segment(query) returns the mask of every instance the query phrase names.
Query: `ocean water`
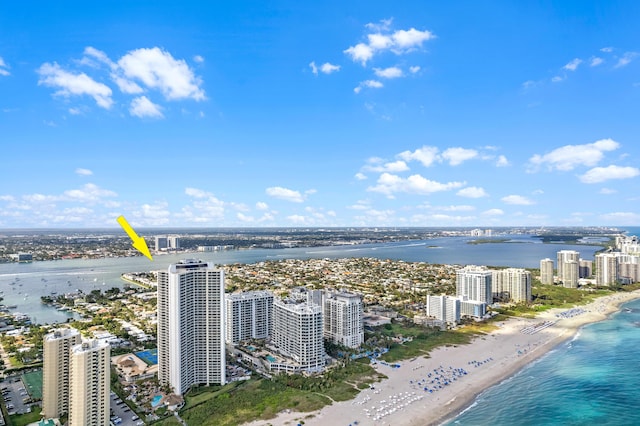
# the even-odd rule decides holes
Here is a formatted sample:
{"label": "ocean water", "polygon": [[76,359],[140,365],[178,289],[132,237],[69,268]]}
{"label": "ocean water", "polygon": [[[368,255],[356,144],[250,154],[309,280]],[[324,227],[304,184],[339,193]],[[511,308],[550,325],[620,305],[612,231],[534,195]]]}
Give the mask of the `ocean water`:
{"label": "ocean water", "polygon": [[438,264],[481,265],[538,268],[540,260],[547,257],[554,259],[558,250],[579,250],[583,259],[592,259],[599,246],[560,244],[543,244],[537,239],[523,235],[510,237],[510,242],[483,244],[467,244],[475,238],[463,237],[438,238],[418,241],[306,248],[237,250],[214,252],[171,254],[154,256],[153,263],[144,257],[108,258],[91,260],[75,259],[17,264],[11,263],[0,264],[0,297],[4,297],[3,304],[17,306],[13,312],[20,312],[29,315],[34,323],[42,324],[66,321],[72,314],[40,304],[40,296],[49,295],[53,292],[60,294],[80,289],[86,293],[97,289],[104,290],[114,287],[121,287],[125,284],[120,277],[122,273],[167,269],[170,264],[186,258],[197,258],[219,265],[238,263],[250,264],[263,261],[289,259],[351,258],[366,257]]}
{"label": "ocean water", "polygon": [[638,353],[640,346],[640,300],[624,304],[621,311],[611,315],[609,319],[583,327],[573,340],[564,343],[512,377],[482,393],[470,408],[446,425],[523,425],[640,425],[640,411],[637,406],[640,401],[640,357]]}

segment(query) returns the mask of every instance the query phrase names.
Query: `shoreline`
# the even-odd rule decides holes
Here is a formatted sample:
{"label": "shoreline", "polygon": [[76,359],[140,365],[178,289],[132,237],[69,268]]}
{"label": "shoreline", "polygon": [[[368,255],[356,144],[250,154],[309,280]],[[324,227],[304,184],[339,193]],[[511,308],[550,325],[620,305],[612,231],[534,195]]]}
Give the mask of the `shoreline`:
{"label": "shoreline", "polygon": [[[616,293],[612,295],[603,296],[588,304],[583,307],[584,308],[601,303],[606,304],[606,309],[598,312],[600,318],[592,320],[577,322],[566,330],[571,333],[564,333],[551,340],[543,346],[546,350],[533,354],[520,365],[514,367],[506,374],[502,377],[497,379],[491,384],[481,391],[476,394],[454,413],[442,417],[435,422],[429,423],[431,425],[443,425],[454,420],[473,405],[481,394],[493,387],[498,385],[509,379],[519,373],[525,368],[551,352],[562,344],[577,337],[581,329],[585,326],[607,320],[612,315],[621,311],[622,305],[635,300],[640,299],[640,289],[635,291],[626,293]],[[560,309],[555,309],[546,312],[557,311],[563,311]],[[628,297],[615,298],[615,296],[626,296]],[[607,299],[609,303],[605,302]]]}
{"label": "shoreline", "polygon": [[[499,328],[487,334],[476,337],[470,344],[436,348],[427,356],[401,361],[401,368],[394,369],[379,363],[373,367],[389,377],[375,384],[375,389],[364,389],[352,400],[334,403],[314,412],[281,412],[274,419],[250,421],[246,426],[264,426],[269,425],[296,426],[302,419],[305,425],[349,425],[357,421],[359,425],[407,425],[411,426],[440,425],[450,422],[474,404],[478,397],[488,389],[510,378],[563,343],[575,337],[583,326],[605,320],[613,313],[619,311],[622,304],[640,298],[640,290],[626,293],[616,293],[601,297],[586,305],[578,306],[574,309],[553,309],[540,313],[533,319],[512,317],[497,324]],[[457,376],[450,374],[457,371],[466,371]],[[562,319],[555,316],[562,313],[567,317]],[[439,378],[435,385],[431,382],[435,376]]]}

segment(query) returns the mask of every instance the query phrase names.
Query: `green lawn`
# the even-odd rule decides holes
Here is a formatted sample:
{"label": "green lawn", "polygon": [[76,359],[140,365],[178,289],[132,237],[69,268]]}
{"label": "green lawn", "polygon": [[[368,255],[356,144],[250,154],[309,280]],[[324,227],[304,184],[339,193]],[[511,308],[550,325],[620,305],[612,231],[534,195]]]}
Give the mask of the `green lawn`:
{"label": "green lawn", "polygon": [[[276,416],[279,412],[288,409],[303,413],[317,410],[333,402],[352,399],[360,390],[385,377],[375,372],[369,365],[357,362],[353,362],[344,367],[330,369],[321,376],[307,377],[300,375],[280,375],[271,380],[261,378],[232,383],[220,388],[209,389],[203,388],[186,396],[186,408],[181,411],[180,416],[190,425],[232,426],[258,419],[267,420]],[[166,419],[159,424],[166,426],[174,424],[172,419]]]}
{"label": "green lawn", "polygon": [[533,317],[536,313],[545,311],[554,308],[571,308],[577,305],[583,305],[591,302],[596,298],[613,293],[611,289],[596,289],[589,291],[583,289],[567,288],[557,285],[547,285],[537,284],[532,287],[533,302],[530,305],[520,304],[499,309],[496,310],[504,315],[526,317]]}
{"label": "green lawn", "polygon": [[9,424],[15,426],[25,426],[31,423],[38,422],[41,417],[40,413],[40,409],[36,407],[36,409],[30,413],[18,415],[11,416],[9,417],[10,423]]}
{"label": "green lawn", "polygon": [[466,332],[448,330],[442,331],[436,328],[425,327],[418,325],[411,325],[400,323],[394,323],[389,327],[382,327],[377,331],[388,337],[402,336],[405,337],[412,337],[412,341],[408,341],[403,343],[392,343],[389,348],[388,352],[381,356],[381,359],[388,362],[394,362],[419,356],[427,356],[430,351],[440,346],[466,344],[470,342],[475,332],[465,331]]}
{"label": "green lawn", "polygon": [[[228,426],[240,424],[257,419],[267,419],[275,417],[279,412],[287,408],[303,412],[314,411],[331,402],[328,399],[312,392],[293,389],[281,384],[264,379],[259,379],[228,385],[206,399],[202,399],[202,394],[198,395],[202,401],[195,406],[187,395],[187,404],[190,408],[182,410],[180,415],[189,425],[216,426]],[[174,419],[167,419],[159,424],[165,426],[173,424]]]}

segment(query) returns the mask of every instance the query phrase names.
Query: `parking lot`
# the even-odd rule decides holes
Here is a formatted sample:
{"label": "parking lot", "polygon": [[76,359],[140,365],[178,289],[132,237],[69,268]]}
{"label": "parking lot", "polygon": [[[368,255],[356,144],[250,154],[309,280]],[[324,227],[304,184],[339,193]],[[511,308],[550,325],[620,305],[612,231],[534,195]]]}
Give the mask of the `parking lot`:
{"label": "parking lot", "polygon": [[140,426],[146,424],[141,419],[137,418],[136,413],[131,410],[114,392],[111,392],[110,402],[112,415],[111,420],[112,424],[119,426]]}
{"label": "parking lot", "polygon": [[8,378],[0,384],[0,388],[4,402],[7,408],[8,415],[23,414],[31,411],[31,399],[20,377],[17,376]]}

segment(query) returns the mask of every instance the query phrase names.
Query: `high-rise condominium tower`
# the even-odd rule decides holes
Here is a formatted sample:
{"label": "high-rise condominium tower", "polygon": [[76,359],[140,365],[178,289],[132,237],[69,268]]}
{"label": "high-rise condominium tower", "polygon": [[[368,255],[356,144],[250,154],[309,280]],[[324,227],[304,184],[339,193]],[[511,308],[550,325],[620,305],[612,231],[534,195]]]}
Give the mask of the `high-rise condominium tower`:
{"label": "high-rise condominium tower", "polygon": [[568,250],[562,250],[557,252],[557,272],[558,280],[562,282],[564,287],[577,288],[578,284],[580,255],[578,251]]}
{"label": "high-rise condominium tower", "polygon": [[456,294],[459,296],[465,296],[470,300],[484,302],[490,305],[493,301],[492,288],[492,271],[482,267],[471,265],[456,271]]}
{"label": "high-rise condominium tower", "polygon": [[324,337],[334,343],[353,348],[359,347],[364,341],[363,310],[363,306],[361,297],[355,294],[344,292],[333,293],[329,292],[323,299],[323,309]]}
{"label": "high-rise condominium tower", "polygon": [[276,299],[274,303],[274,326],[272,338],[272,342],[282,354],[294,360],[298,369],[309,372],[317,372],[324,370],[325,360],[325,355],[323,335],[323,323],[321,306],[306,302],[300,302],[289,299],[284,300]]}
{"label": "high-rise condominium tower", "polygon": [[273,328],[273,302],[274,298],[273,294],[267,291],[251,291],[239,293],[229,294],[225,295],[227,321],[226,319],[226,340],[231,343],[235,344],[243,340],[250,339],[264,339],[270,336]]}
{"label": "high-rise condominium tower", "polygon": [[493,296],[502,300],[509,300],[515,302],[529,302],[532,300],[531,283],[531,274],[524,269],[518,268],[509,268],[505,269],[492,271],[492,288]]}
{"label": "high-rise condominium tower", "polygon": [[42,407],[42,415],[46,418],[58,418],[67,413],[69,409],[69,394],[70,390],[69,375],[71,348],[81,343],[81,336],[77,329],[66,328],[64,329],[56,329],[51,333],[44,336],[43,345],[43,384]]}
{"label": "high-rise condominium tower", "polygon": [[108,426],[110,422],[110,346],[106,341],[90,340],[74,346],[71,350],[69,376],[70,385],[69,406],[69,426]]}
{"label": "high-rise condominium tower", "polygon": [[595,256],[596,272],[596,285],[601,286],[609,286],[616,283],[618,279],[618,253],[600,253]]}
{"label": "high-rise condominium tower", "polygon": [[194,384],[225,384],[225,340],[224,271],[216,269],[210,264],[197,260],[189,259],[169,266],[168,270],[158,272],[158,351],[159,379],[161,384],[169,384],[177,395],[182,395]]}
{"label": "high-rise condominium tower", "polygon": [[554,265],[553,260],[549,258],[545,258],[540,261],[540,280],[542,284],[554,284]]}
{"label": "high-rise condominium tower", "polygon": [[433,317],[450,325],[455,325],[459,322],[461,317],[460,306],[461,301],[459,297],[448,296],[444,295],[438,296],[427,295],[426,304],[426,316]]}

